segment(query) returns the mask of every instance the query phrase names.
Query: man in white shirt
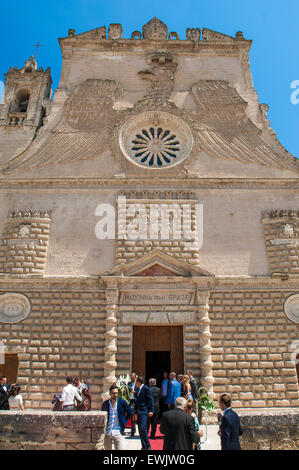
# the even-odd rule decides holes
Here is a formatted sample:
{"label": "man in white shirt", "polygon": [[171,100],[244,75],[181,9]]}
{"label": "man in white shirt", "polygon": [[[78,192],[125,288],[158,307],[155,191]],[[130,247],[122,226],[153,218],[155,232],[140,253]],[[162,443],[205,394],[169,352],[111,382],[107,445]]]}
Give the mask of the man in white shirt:
{"label": "man in white shirt", "polygon": [[73,379],[69,377],[66,377],[66,380],[67,384],[63,389],[62,394],[60,399],[63,403],[63,411],[74,411],[74,399],[76,398],[79,404],[80,403],[82,402],[82,398],[79,393],[77,389],[73,384]]}

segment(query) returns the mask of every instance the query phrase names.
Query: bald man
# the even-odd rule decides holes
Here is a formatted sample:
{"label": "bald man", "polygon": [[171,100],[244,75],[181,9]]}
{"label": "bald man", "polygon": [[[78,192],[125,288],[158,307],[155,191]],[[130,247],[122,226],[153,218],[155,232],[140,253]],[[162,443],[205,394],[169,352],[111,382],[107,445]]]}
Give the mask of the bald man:
{"label": "bald man", "polygon": [[200,437],[199,432],[196,431],[194,418],[190,415],[186,413],[187,401],[182,397],[177,397],[175,404],[175,408],[166,412],[163,414],[160,428],[160,432],[165,435],[163,450],[193,450],[193,443],[198,444],[200,441]]}

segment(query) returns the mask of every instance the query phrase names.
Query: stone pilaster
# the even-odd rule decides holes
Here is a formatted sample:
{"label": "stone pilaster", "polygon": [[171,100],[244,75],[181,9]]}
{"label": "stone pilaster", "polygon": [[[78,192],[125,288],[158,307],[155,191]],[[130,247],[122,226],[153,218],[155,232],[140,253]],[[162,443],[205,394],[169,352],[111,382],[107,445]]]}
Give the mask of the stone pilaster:
{"label": "stone pilaster", "polygon": [[105,331],[104,338],[105,336],[104,365],[104,375],[103,392],[102,396],[106,395],[109,390],[110,385],[116,381],[116,369],[117,365],[116,360],[116,356],[117,348],[116,344],[117,336],[117,325],[118,303],[119,292],[117,288],[107,288],[105,291],[106,301],[107,299],[106,310],[105,327]]}
{"label": "stone pilaster", "polygon": [[199,353],[200,357],[199,361],[200,371],[200,380],[201,386],[206,388],[211,399],[213,398],[213,384],[214,380],[212,372],[212,368],[213,364],[212,362],[211,355],[212,350],[210,342],[211,335],[210,330],[209,305],[209,298],[210,292],[197,289],[197,316],[199,324]]}
{"label": "stone pilaster", "polygon": [[290,209],[288,210],[276,210],[266,211],[262,214],[262,218],[266,248],[267,252],[270,272],[272,276],[279,275],[290,276],[299,274],[299,211]]}

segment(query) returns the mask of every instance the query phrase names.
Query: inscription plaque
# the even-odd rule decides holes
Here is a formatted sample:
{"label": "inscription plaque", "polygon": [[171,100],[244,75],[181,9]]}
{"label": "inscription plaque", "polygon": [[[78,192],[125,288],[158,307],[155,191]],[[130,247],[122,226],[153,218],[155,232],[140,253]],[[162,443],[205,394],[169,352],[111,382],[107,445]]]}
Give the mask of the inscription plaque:
{"label": "inscription plaque", "polygon": [[193,300],[193,292],[164,292],[138,292],[134,291],[130,292],[126,291],[127,292],[122,292],[120,302],[125,305],[159,305],[163,304],[178,305],[190,305]]}
{"label": "inscription plaque", "polygon": [[299,294],[293,294],[286,299],[284,303],[284,311],[289,320],[293,321],[295,323],[299,323]]}
{"label": "inscription plaque", "polygon": [[8,293],[0,295],[0,323],[17,323],[25,319],[30,313],[31,309],[31,305],[29,299],[25,295],[17,293]]}

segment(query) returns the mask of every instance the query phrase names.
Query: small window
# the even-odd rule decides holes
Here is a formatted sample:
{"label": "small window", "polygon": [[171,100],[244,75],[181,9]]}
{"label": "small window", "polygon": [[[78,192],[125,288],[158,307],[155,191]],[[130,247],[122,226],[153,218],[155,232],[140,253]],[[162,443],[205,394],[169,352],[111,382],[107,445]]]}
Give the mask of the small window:
{"label": "small window", "polygon": [[30,94],[28,90],[20,90],[17,95],[14,108],[16,108],[11,111],[15,112],[26,113],[27,111],[28,106],[30,97]]}

